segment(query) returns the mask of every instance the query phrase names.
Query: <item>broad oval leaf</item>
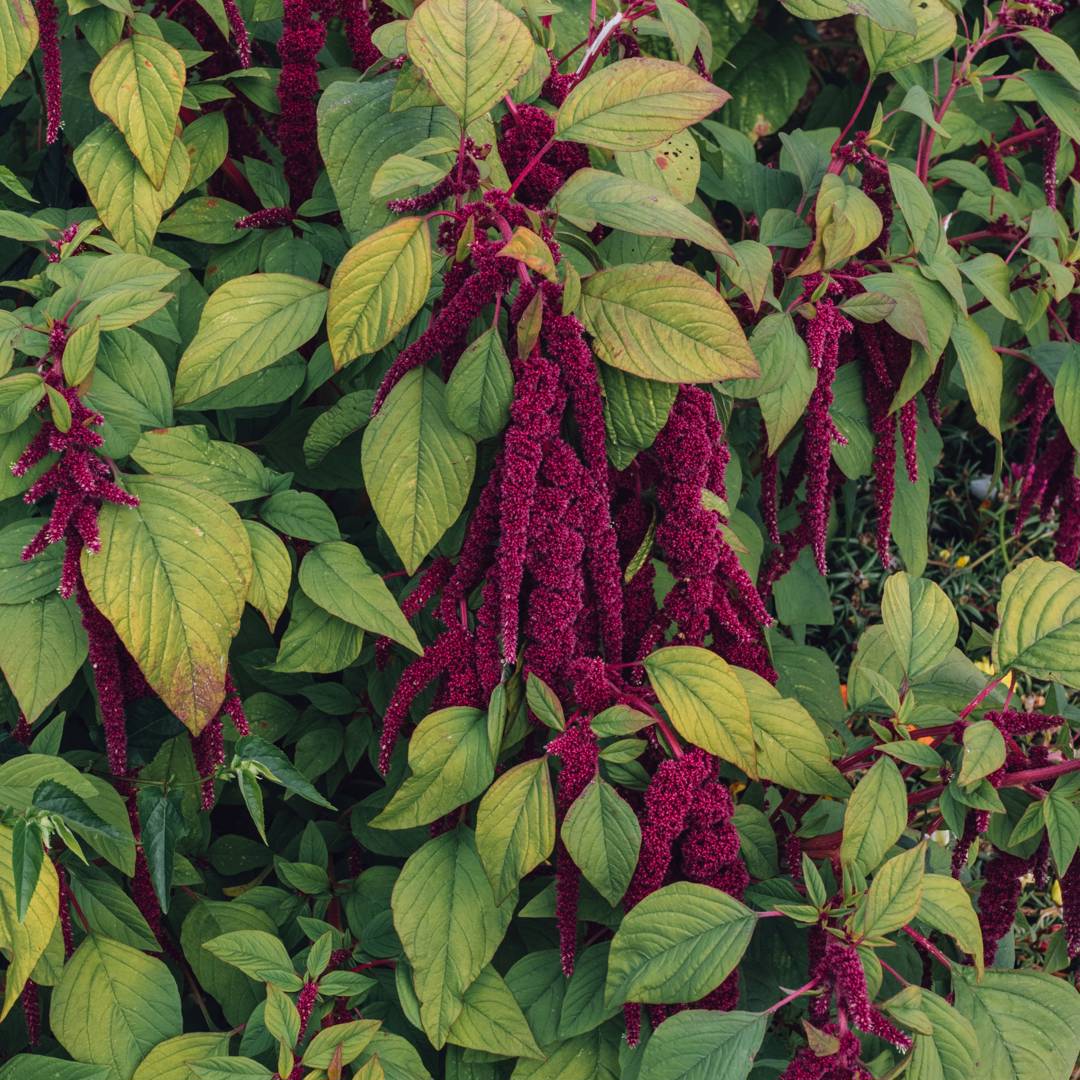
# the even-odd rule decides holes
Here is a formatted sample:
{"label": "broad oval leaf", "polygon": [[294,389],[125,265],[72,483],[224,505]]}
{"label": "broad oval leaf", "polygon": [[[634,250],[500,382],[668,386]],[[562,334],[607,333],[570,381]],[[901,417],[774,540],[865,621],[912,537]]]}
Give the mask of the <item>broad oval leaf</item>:
{"label": "broad oval leaf", "polygon": [[863,16],[856,18],[856,30],[872,75],[894,71],[936,56],[951,45],[956,34],[956,18],[947,5],[940,0],[907,0],[916,24],[915,34],[899,30],[887,30]]}
{"label": "broad oval leaf", "polygon": [[416,9],[406,28],[406,44],[409,56],[422,72],[441,101],[451,109],[466,126],[486,113],[515,86],[531,65],[533,57],[533,40],[524,23],[495,0],[427,0]]}
{"label": "broad oval leaf", "polygon": [[891,758],[881,757],[858,783],[845,810],[842,842],[840,852],[841,861],[854,867],[865,876],[873,870],[899,838],[907,824],[907,800],[905,783],[898,768]]}
{"label": "broad oval leaf", "polygon": [[34,6],[29,0],[11,0],[0,8],[0,98],[4,95],[16,76],[22,72],[33,53],[38,41],[38,22]]}
{"label": "broad oval leaf", "polygon": [[112,625],[156,693],[195,735],[215,716],[223,700],[229,644],[237,631],[252,575],[251,550],[247,534],[236,512],[224,500],[169,477],[127,477],[124,484],[141,502],[135,509],[107,504],[100,510],[101,552],[82,551],[82,571],[91,600]]}
{"label": "broad oval leaf", "polygon": [[1040,679],[1062,682],[1069,686],[1080,687],[1080,574],[1059,563],[1033,558],[1025,561],[1003,578],[998,609],[999,626],[994,638],[994,663],[997,670],[1004,671],[1014,667]]}
{"label": "broad oval leaf", "polygon": [[677,62],[640,57],[619,61],[593,73],[575,87],[560,107],[556,123],[556,134],[560,139],[583,142],[603,149],[619,151],[635,151],[653,147],[709,115],[728,101],[731,95]]}
{"label": "broad oval leaf", "polygon": [[726,379],[757,378],[761,371],[736,316],[716,289],[690,269],[666,263],[620,265],[588,276],[582,280],[581,317],[593,339],[598,356],[612,366],[638,376],[673,383],[703,383]]}
{"label": "broad oval leaf", "polygon": [[513,392],[514,379],[503,344],[496,330],[489,328],[466,348],[457,362],[447,384],[446,394],[448,414],[455,426],[475,439],[480,440],[497,435],[507,424]]}
{"label": "broad oval leaf", "polygon": [[91,933],[68,962],[52,997],[49,1022],[58,1041],[74,1059],[109,1066],[120,1080],[130,1080],[141,1060],[158,1044],[181,1033],[182,1022],[180,997],[175,979],[164,963],[131,947]]}
{"label": "broad oval leaf", "polygon": [[649,1080],[744,1080],[749,1074],[765,1034],[767,1019],[765,1014],[734,1011],[726,1012],[690,1009],[673,1015],[661,1023],[647,1043],[641,1066],[641,1075]]}
{"label": "broad oval leaf", "polygon": [[959,631],[959,620],[951,602],[941,588],[932,582],[899,572],[890,576],[885,585],[882,602],[883,621],[905,674],[909,680],[928,674],[948,658]]}
{"label": "broad oval leaf", "polygon": [[382,408],[365,430],[362,447],[362,466],[365,483],[377,517],[390,538],[408,573],[412,574],[463,510],[475,470],[476,458],[474,441],[452,425],[447,411],[445,386],[434,372],[421,368],[407,373],[392,390]]}
{"label": "broad oval leaf", "polygon": [[386,636],[419,654],[423,652],[421,644],[380,575],[371,570],[359,549],[343,541],[330,541],[317,546],[305,556],[298,574],[300,586],[313,601],[338,618],[381,636]]}
{"label": "broad oval leaf", "polygon": [[754,913],[721,890],[691,882],[679,882],[660,889],[640,901],[624,918],[612,941],[605,995],[608,1003],[676,1003],[697,1001],[719,985],[736,966],[748,946],[756,920]]}
{"label": "broad oval leaf", "polygon": [[641,844],[641,829],[634,811],[612,786],[597,775],[588,785],[567,811],[561,830],[561,839],[574,862],[588,881],[610,904],[615,905],[622,899],[636,867]]}
{"label": "broad oval leaf", "polygon": [[182,55],[162,38],[142,33],[134,33],[119,41],[100,61],[90,79],[90,94],[95,104],[121,131],[127,144],[156,189],[162,186],[176,130],[186,78],[186,71]]}
{"label": "broad oval leaf", "polygon": [[753,777],[757,774],[755,749],[750,705],[742,685],[732,668],[716,654],[703,648],[688,646],[673,646],[655,651],[644,664],[651,685],[676,730],[693,744],[737,765]]}
{"label": "broad oval leaf", "polygon": [[336,370],[359,357],[372,353],[389,343],[423,306],[431,283],[431,246],[429,229],[423,217],[406,217],[387,225],[352,248],[338,266],[330,286],[327,314],[327,332]]}
{"label": "broad oval leaf", "polygon": [[290,274],[261,273],[233,279],[215,291],[202,309],[198,331],[181,358],[175,381],[175,404],[190,406],[217,390],[270,366],[308,341],[318,330],[327,308],[327,290],[319,284]]}
{"label": "broad oval leaf", "polygon": [[984,961],[984,950],[980,925],[969,894],[961,883],[950,876],[928,873],[924,877],[918,918],[935,929],[952,937],[960,948],[972,956],[977,972],[981,978]]}
{"label": "broad oval leaf", "polygon": [[551,855],[554,848],[556,827],[554,801],[548,764],[545,757],[539,757],[507,769],[490,787],[479,804],[476,821],[476,846],[479,857],[497,900],[501,901],[513,892],[523,877]]}
{"label": "broad oval leaf", "polygon": [[228,1033],[202,1032],[193,1032],[168,1039],[154,1047],[137,1068],[132,1080],[189,1080],[192,1074],[190,1066],[204,1060],[226,1054],[228,1050],[229,1038]]}

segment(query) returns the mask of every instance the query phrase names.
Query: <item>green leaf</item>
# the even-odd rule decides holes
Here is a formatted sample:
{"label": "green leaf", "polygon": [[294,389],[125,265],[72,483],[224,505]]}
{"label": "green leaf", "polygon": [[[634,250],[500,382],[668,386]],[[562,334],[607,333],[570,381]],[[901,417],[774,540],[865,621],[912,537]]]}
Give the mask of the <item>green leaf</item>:
{"label": "green leaf", "polygon": [[1018,36],[1026,42],[1056,71],[1067,80],[1074,90],[1080,91],[1080,60],[1073,49],[1064,38],[1035,27],[1027,27],[1019,31]]}
{"label": "green leaf", "polygon": [[559,139],[580,142],[603,149],[622,151],[642,150],[655,146],[710,114],[729,100],[730,94],[697,75],[681,64],[658,59],[640,57],[619,61],[591,74],[574,88],[560,107],[556,122],[556,134]]}
{"label": "green leaf", "polygon": [[66,601],[54,594],[30,602],[3,607],[5,633],[0,634],[0,668],[20,708],[32,724],[71,682],[87,657],[87,640],[74,601]]}
{"label": "green leaf", "polygon": [[132,1080],[190,1080],[192,1065],[228,1052],[229,1034],[210,1032],[196,1032],[176,1036],[166,1040],[153,1048],[136,1070]]}
{"label": "green leaf", "polygon": [[609,454],[617,467],[623,467],[640,451],[650,448],[665,424],[678,391],[678,385],[641,378],[605,365],[600,368],[604,397],[604,412]]}
{"label": "green leaf", "polygon": [[394,924],[411,967],[424,1028],[436,1049],[444,1045],[453,1024],[463,1010],[463,995],[490,962],[508,926],[516,899],[516,892],[498,906],[479,860],[472,832],[462,826],[428,842],[408,858],[395,884],[391,901]]}
{"label": "green leaf", "polygon": [[959,628],[958,617],[951,602],[941,588],[932,582],[899,571],[888,578],[883,592],[882,607],[883,621],[905,675],[911,680],[930,673],[946,660],[955,643]]}
{"label": "green leaf", "polygon": [[141,912],[118,884],[102,870],[95,867],[70,864],[67,869],[70,887],[92,930],[102,935],[144,951],[154,952],[161,948]]}
{"label": "green leaf", "polygon": [[842,844],[840,851],[841,861],[867,876],[881,861],[890,848],[896,843],[907,824],[907,805],[906,788],[901,773],[892,759],[883,757],[879,759],[857,784],[845,809]]}
{"label": "green leaf", "polygon": [[429,824],[479,796],[494,779],[494,762],[488,737],[486,714],[476,708],[448,707],[429,714],[417,726],[408,741],[408,760],[411,773],[401,784],[384,810],[371,821],[373,828],[402,829]]}
{"label": "green leaf", "polygon": [[123,842],[130,832],[119,828],[99,815],[88,802],[63,785],[52,780],[46,780],[37,787],[33,796],[33,807],[63,821],[95,846],[101,839]]}
{"label": "green leaf", "polygon": [[1066,873],[1080,843],[1080,811],[1067,794],[1055,789],[1042,802],[1042,808],[1051,850],[1059,877]]}
{"label": "green leaf", "polygon": [[489,328],[467,347],[458,360],[447,384],[446,403],[449,418],[456,427],[478,441],[497,435],[507,425],[514,384],[513,374],[500,337],[495,328]]}
{"label": "green leaf", "polygon": [[165,211],[170,208],[183,191],[189,175],[190,162],[180,139],[173,140],[166,164],[163,182],[156,188],[128,148],[120,131],[107,121],[90,133],[74,151],[73,160],[77,173],[101,219],[123,249],[130,252],[148,254],[152,247],[155,233]]}
{"label": "green leaf", "polygon": [[33,1054],[17,1054],[0,1067],[0,1080],[110,1080],[114,1074],[104,1067]]}
{"label": "green leaf", "polygon": [[958,780],[960,784],[967,786],[973,784],[997,770],[1004,763],[1006,756],[1006,749],[1003,737],[997,727],[990,721],[984,720],[969,724],[963,732],[963,752]]}
{"label": "green leaf", "polygon": [[108,504],[100,509],[101,552],[82,551],[82,571],[92,602],[110,622],[156,693],[192,733],[198,733],[216,714],[223,700],[229,643],[237,631],[252,573],[250,546],[239,517],[226,502],[175,479],[126,476],[126,488],[141,501],[136,509]]}
{"label": "green leaf", "polygon": [[641,844],[641,829],[634,811],[612,786],[596,775],[567,811],[561,830],[561,839],[574,862],[588,881],[613,907],[622,899],[636,867]]}
{"label": "green leaf", "polygon": [[1004,316],[1017,322],[1021,321],[1021,316],[1010,294],[1010,275],[1008,266],[1000,255],[987,252],[958,264],[958,269],[990,302],[994,308]]}
{"label": "green leaf", "polygon": [[998,608],[999,627],[994,637],[993,662],[999,672],[1015,667],[1039,679],[1062,682],[1069,686],[1080,687],[1080,575],[1062,564],[1031,557],[1004,577]]}
{"label": "green leaf", "polygon": [[127,144],[156,189],[162,187],[176,130],[186,77],[184,61],[180,53],[162,38],[142,33],[136,33],[122,39],[107,53],[94,70],[89,83],[90,94],[95,104],[122,132]]}
{"label": "green leaf", "polygon": [[[457,119],[445,108],[417,107],[391,112],[391,103],[397,75],[393,73],[361,82],[335,81],[321,94],[318,106],[318,140],[330,182],[347,231],[355,242],[396,217],[387,209],[385,200],[373,198],[370,192],[372,181],[379,167],[395,153],[409,150],[425,139],[436,138],[458,145],[459,133]],[[378,125],[379,139],[371,138],[372,125]]]}
{"label": "green leaf", "polygon": [[557,732],[565,729],[565,717],[563,708],[554,691],[536,673],[528,673],[525,684],[527,705],[537,719],[547,727]]}
{"label": "green leaf", "polygon": [[995,352],[985,331],[969,315],[958,316],[954,323],[951,338],[977,420],[997,441],[1001,441],[1002,360]]}
{"label": "green leaf", "polygon": [[558,1035],[560,1039],[568,1039],[591,1031],[618,1012],[620,1007],[605,1005],[603,990],[607,977],[610,941],[602,941],[586,947],[577,953],[574,963],[574,970],[565,988],[558,1020]]}
{"label": "green leaf", "polygon": [[23,70],[33,53],[38,41],[38,23],[34,6],[29,0],[14,0],[0,8],[0,98],[4,95],[13,81]]}
{"label": "green leaf", "polygon": [[431,282],[431,241],[427,223],[422,217],[405,217],[388,224],[353,247],[337,266],[330,288],[327,315],[327,335],[337,371],[357,357],[372,354],[394,339],[424,305]]}
{"label": "green leaf", "polygon": [[25,919],[38,882],[44,855],[41,833],[35,824],[24,818],[19,818],[13,823],[11,844],[16,916],[21,924]]}
{"label": "green leaf", "polygon": [[300,586],[313,601],[338,618],[380,636],[386,636],[419,654],[423,653],[422,646],[380,575],[372,571],[358,548],[342,541],[330,541],[316,546],[304,558],[300,565],[298,578]]}
{"label": "green leaf", "polygon": [[895,71],[938,55],[952,43],[956,33],[956,20],[951,10],[940,0],[907,0],[916,24],[916,33],[884,29],[864,17],[856,18],[856,31],[870,68],[872,75]]}
{"label": "green leaf", "polygon": [[297,591],[292,602],[290,620],[283,636],[272,670],[280,672],[331,673],[349,667],[359,656],[363,640],[363,631],[327,612],[312,601],[301,591]]}
{"label": "green leaf", "polygon": [[322,796],[306,776],[301,773],[278,747],[257,735],[246,735],[237,742],[235,750],[237,758],[241,761],[254,763],[270,777],[288,790],[317,805],[333,810],[333,805]]}
{"label": "green leaf", "polygon": [[184,188],[185,192],[193,190],[208,180],[223,163],[228,152],[228,126],[223,112],[214,112],[201,115],[184,127],[181,137],[190,161],[190,174]]}
{"label": "green leaf", "polygon": [[919,1006],[934,1028],[931,1036],[916,1034],[907,1075],[910,1080],[968,1080],[978,1074],[976,1070],[977,1041],[975,1031],[970,1022],[942,998],[923,988],[919,997]]}
{"label": "green leaf", "polygon": [[303,984],[294,967],[283,944],[276,936],[260,930],[240,930],[229,932],[205,942],[203,947],[224,962],[237,968],[256,981],[270,983],[282,991],[297,992]]}
{"label": "green leaf", "polygon": [[199,1080],[270,1080],[272,1075],[270,1070],[255,1060],[242,1056],[236,1057],[218,1057],[189,1065],[190,1073]]}
{"label": "green leaf", "polygon": [[925,841],[886,861],[874,875],[864,903],[856,915],[855,922],[859,936],[882,936],[900,928],[912,920],[920,908],[925,873],[926,845]]}
{"label": "green leaf", "polygon": [[1070,352],[1065,358],[1057,374],[1053,389],[1055,411],[1073,447],[1080,445],[1080,356]]}
{"label": "green leaf", "polygon": [[33,372],[19,372],[0,380],[0,431],[7,432],[15,430],[29,417],[42,398],[45,392],[45,386],[40,376]]}
{"label": "green leaf", "polygon": [[356,1020],[329,1026],[316,1033],[304,1052],[303,1063],[310,1068],[329,1068],[339,1046],[341,1049],[341,1063],[350,1064],[370,1045],[381,1025],[381,1020]]}
{"label": "green leaf", "polygon": [[1029,87],[1041,107],[1052,122],[1067,137],[1074,140],[1080,139],[1080,106],[1078,106],[1076,92],[1064,76],[1054,71],[1031,70],[1018,72],[1016,76]]}
{"label": "green leaf", "polygon": [[546,1056],[538,1047],[520,1006],[502,977],[489,964],[481,972],[463,996],[461,1011],[449,1029],[447,1041],[463,1047],[500,1055],[522,1058],[542,1059]]}
{"label": "green leaf", "polygon": [[935,929],[952,937],[958,946],[973,957],[977,973],[981,977],[983,969],[983,946],[980,925],[972,905],[971,897],[960,882],[948,876],[928,873],[924,877],[919,919]]}
{"label": "green leaf", "polygon": [[500,902],[515,891],[518,883],[523,877],[549,858],[554,848],[556,831],[554,802],[548,764],[544,756],[514,766],[497,778],[479,804],[476,821],[476,846],[478,855],[496,898]]}
{"label": "green leaf", "polygon": [[163,912],[168,912],[178,843],[187,830],[181,806],[182,798],[181,792],[175,789],[166,790],[156,786],[144,786],[139,790],[138,805],[143,847],[153,888]]}
{"label": "green leaf", "polygon": [[736,63],[735,72],[728,83],[732,99],[722,112],[724,122],[755,141],[769,135],[773,135],[784,127],[806,92],[811,72],[803,49],[793,40],[779,40],[753,27],[738,43],[738,47],[727,59]]}
{"label": "green leaf", "polygon": [[754,913],[720,890],[690,882],[681,882],[661,888],[643,899],[625,916],[612,941],[605,997],[610,1004],[636,1003],[669,1003],[697,1001],[719,985],[736,966],[748,946],[756,920]]}
{"label": "green leaf", "polygon": [[843,265],[849,258],[869,245],[877,238],[883,228],[883,220],[879,208],[858,188],[845,182],[836,174],[827,174],[822,181],[815,206],[816,236],[811,250],[792,272],[793,277]]}
{"label": "green leaf", "polygon": [[269,629],[273,631],[286,605],[292,574],[292,563],[285,545],[272,530],[257,522],[245,519],[243,523],[252,550],[253,572],[246,601],[264,616]]}
{"label": "green leaf", "polygon": [[176,405],[195,405],[203,397],[244,377],[267,368],[304,344],[317,332],[326,311],[327,291],[321,284],[288,274],[259,273],[233,279],[216,289],[202,310],[197,333],[181,357],[175,384]]}
{"label": "green leaf", "polygon": [[455,429],[447,412],[445,384],[432,371],[422,368],[410,371],[394,386],[383,407],[363,433],[362,464],[365,484],[378,520],[386,531],[407,572],[411,575],[463,510],[475,471],[475,447],[471,438]]}
{"label": "green leaf", "polygon": [[[430,188],[439,183],[449,171],[446,165],[405,154],[395,154],[379,166],[372,180],[371,189],[371,198],[384,199],[388,196],[396,196],[403,191],[419,188]],[[448,160],[443,155],[443,161]]]}
{"label": "green leaf", "polygon": [[257,908],[239,901],[226,902],[204,899],[192,907],[181,928],[180,940],[183,953],[202,989],[219,1003],[229,1024],[246,1023],[252,1011],[265,998],[265,988],[234,967],[223,962],[202,947],[205,942],[230,931],[243,930],[261,930],[271,934],[277,934],[277,927],[269,915]]}
{"label": "green leaf", "polygon": [[716,289],[690,269],[666,263],[620,265],[583,278],[581,315],[602,361],[631,374],[670,383],[715,381],[721,379],[756,378],[761,372],[736,317]]}
{"label": "green leaf", "polygon": [[200,425],[173,428],[156,428],[144,433],[130,454],[141,468],[152,474],[175,477],[212,492],[228,502],[241,502],[268,496],[272,489],[274,477],[253,452],[234,443],[210,439],[206,428]]}
{"label": "green leaf", "polygon": [[698,244],[707,250],[733,256],[732,248],[711,222],[700,217],[674,197],[660,189],[638,180],[591,168],[576,171],[560,189],[556,197],[557,210],[561,216],[586,231],[594,229],[598,223],[636,235],[670,237]]}
{"label": "green leaf", "polygon": [[914,173],[891,161],[888,167],[889,181],[895,198],[900,208],[912,240],[914,250],[927,256],[932,255],[939,247],[942,237],[938,212],[932,196],[923,183]]}
{"label": "green leaf", "polygon": [[369,421],[375,392],[368,390],[362,390],[345,394],[317,416],[304,438],[303,450],[305,464],[311,469],[322,462],[328,454],[352,434],[363,429]]}
{"label": "green leaf", "polygon": [[182,1023],[180,997],[175,980],[164,963],[126,945],[92,934],[85,939],[66,966],[51,999],[50,1022],[54,1036],[73,1058],[110,1067],[120,1080],[130,1080],[141,1060],[158,1044],[181,1033]]}
{"label": "green leaf", "polygon": [[749,701],[734,669],[713,652],[698,647],[674,646],[655,651],[644,663],[651,686],[678,733],[695,745],[737,765],[751,776],[756,776],[756,754]]}
{"label": "green leaf", "polygon": [[286,490],[273,494],[260,508],[260,516],[273,528],[287,536],[316,543],[340,540],[341,534],[334,514],[323,499],[311,492]]}
{"label": "green leaf", "polygon": [[62,365],[67,386],[77,386],[85,380],[94,369],[100,342],[100,319],[95,319],[79,327],[70,334],[62,355]]}
{"label": "green leaf", "polygon": [[764,1014],[734,1011],[725,1013],[690,1009],[667,1018],[655,1031],[646,1045],[640,1073],[649,1080],[744,1080],[749,1074],[765,1034],[767,1018]]}
{"label": "green leaf", "polygon": [[230,244],[237,240],[236,221],[246,215],[246,210],[240,205],[212,196],[200,196],[186,201],[164,220],[159,228],[160,232],[209,245],[221,245]]}
{"label": "green leaf", "polygon": [[441,101],[454,111],[465,127],[484,115],[515,86],[531,65],[533,56],[532,36],[522,22],[494,0],[429,0],[428,5],[417,8],[406,28],[406,41],[409,57],[421,71]]}
{"label": "green leaf", "polygon": [[62,562],[62,545],[51,545],[29,562],[21,560],[21,552],[39,530],[42,523],[36,519],[14,522],[0,530],[0,605],[16,605],[39,599],[57,590]]}
{"label": "green leaf", "polygon": [[1030,969],[1011,971],[987,971],[980,983],[965,969],[954,970],[955,1005],[958,1011],[972,1023],[976,1037],[976,1075],[984,1080],[1066,1080],[1074,1067],[1080,1050],[1080,995],[1069,983]]}

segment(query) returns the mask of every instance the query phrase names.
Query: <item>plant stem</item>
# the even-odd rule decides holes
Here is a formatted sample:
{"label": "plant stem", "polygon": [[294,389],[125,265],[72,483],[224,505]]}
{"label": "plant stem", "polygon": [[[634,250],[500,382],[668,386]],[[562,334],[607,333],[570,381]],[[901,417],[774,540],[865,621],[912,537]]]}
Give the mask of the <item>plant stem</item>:
{"label": "plant stem", "polygon": [[819,980],[815,977],[805,984],[787,995],[764,1011],[766,1015],[772,1015],[791,1002],[809,991],[815,988]]}

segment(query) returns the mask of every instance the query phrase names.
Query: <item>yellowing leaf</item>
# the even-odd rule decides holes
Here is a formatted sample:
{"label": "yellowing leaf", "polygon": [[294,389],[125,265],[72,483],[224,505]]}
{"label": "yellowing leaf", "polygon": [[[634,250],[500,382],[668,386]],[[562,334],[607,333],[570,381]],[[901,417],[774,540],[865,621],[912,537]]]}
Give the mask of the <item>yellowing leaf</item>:
{"label": "yellowing leaf", "polygon": [[581,317],[594,340],[597,353],[609,365],[639,376],[674,383],[686,382],[701,383],[725,379],[758,377],[761,371],[736,317],[715,288],[688,268],[660,262],[617,266],[591,275],[582,281]]}
{"label": "yellowing leaf", "polygon": [[476,458],[474,441],[451,424],[447,411],[445,386],[434,372],[421,368],[407,373],[392,390],[382,408],[365,430],[362,446],[362,465],[365,484],[377,517],[390,538],[409,575],[413,573],[465,507],[475,468]]}
{"label": "yellowing leaf", "polygon": [[247,532],[252,551],[253,573],[246,601],[263,615],[270,630],[274,629],[287,601],[292,574],[292,563],[288,552],[280,538],[270,529],[258,522],[245,519],[243,524]]}
{"label": "yellowing leaf", "polygon": [[557,197],[557,208],[560,215],[586,231],[593,229],[597,223],[643,236],[664,236],[691,241],[711,251],[732,255],[732,249],[712,223],[700,217],[670,194],[638,180],[590,168],[577,171],[561,188]]}
{"label": "yellowing leaf", "polygon": [[391,341],[422,307],[431,284],[431,249],[429,228],[422,217],[407,217],[388,224],[353,247],[339,264],[331,282],[327,315],[327,332],[336,370],[360,356],[373,353]]}
{"label": "yellowing leaf", "polygon": [[141,500],[137,509],[106,504],[100,514],[102,549],[95,555],[84,549],[81,566],[91,600],[110,622],[152,687],[170,709],[195,735],[214,717],[223,699],[229,644],[237,631],[252,575],[251,547],[238,514],[220,498],[175,479],[158,477],[126,477],[126,487]]}
{"label": "yellowing leaf", "polygon": [[0,97],[2,97],[15,78],[23,70],[34,51],[38,40],[38,23],[34,7],[30,0],[9,0],[0,7]]}
{"label": "yellowing leaf", "polygon": [[498,252],[498,255],[514,259],[540,274],[550,281],[555,281],[557,276],[553,256],[547,244],[532,230],[519,225],[514,231],[511,237]]}
{"label": "yellowing leaf", "polygon": [[692,203],[695,197],[701,170],[701,158],[697,142],[692,132],[684,131],[647,150],[628,152],[619,152],[615,156],[617,166],[623,175],[648,184],[655,188],[662,188],[684,205]]}
{"label": "yellowing leaf", "polygon": [[6,826],[0,826],[0,947],[6,951],[10,959],[5,975],[5,988],[0,1020],[4,1019],[19,997],[26,982],[49,943],[59,914],[58,881],[51,859],[43,858],[36,884],[22,922],[17,917],[15,889],[15,868],[13,860],[13,830]]}
{"label": "yellowing leaf", "polygon": [[410,59],[419,67],[437,95],[466,125],[483,115],[513,88],[530,67],[533,56],[533,40],[524,23],[495,0],[426,0],[416,10],[406,28],[406,43]]}
{"label": "yellowing leaf", "polygon": [[816,236],[810,252],[791,273],[796,277],[841,265],[876,239],[881,232],[883,221],[880,210],[859,188],[845,182],[838,176],[827,174],[822,181],[815,206]]}
{"label": "yellowing leaf", "polygon": [[163,39],[146,34],[136,33],[119,41],[100,61],[90,78],[90,94],[98,109],[112,120],[123,134],[128,146],[156,188],[163,184],[172,145],[176,137],[176,128],[186,77],[185,65],[181,54]]}
{"label": "yellowing leaf", "polygon": [[563,102],[557,118],[556,133],[560,139],[583,142],[603,149],[633,151],[655,146],[710,114],[729,100],[730,94],[676,62],[650,58],[633,58],[620,61],[592,74],[580,83]]}
{"label": "yellowing leaf", "polygon": [[268,367],[309,340],[318,330],[326,310],[327,290],[316,282],[289,274],[259,273],[231,280],[215,291],[202,310],[198,331],[181,358],[175,381],[175,404],[191,405],[212,392]]}
{"label": "yellowing leaf", "polygon": [[107,121],[89,134],[74,152],[73,159],[77,173],[102,221],[125,250],[133,253],[148,254],[163,214],[183,192],[191,167],[188,155],[181,141],[174,138],[167,161],[163,181],[157,189],[128,148],[121,132]]}

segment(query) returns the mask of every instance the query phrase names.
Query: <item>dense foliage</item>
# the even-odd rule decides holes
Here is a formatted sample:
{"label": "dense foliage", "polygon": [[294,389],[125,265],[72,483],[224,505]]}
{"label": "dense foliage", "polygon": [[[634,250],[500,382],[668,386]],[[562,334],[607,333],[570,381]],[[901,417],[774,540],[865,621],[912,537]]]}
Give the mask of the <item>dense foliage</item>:
{"label": "dense foliage", "polygon": [[591,0],[162,0],[0,0],[0,908],[2,1080],[592,1080],[850,1080],[1067,1080],[1080,1054],[1080,756],[1075,752],[1080,669],[1080,13],[1046,0]]}

